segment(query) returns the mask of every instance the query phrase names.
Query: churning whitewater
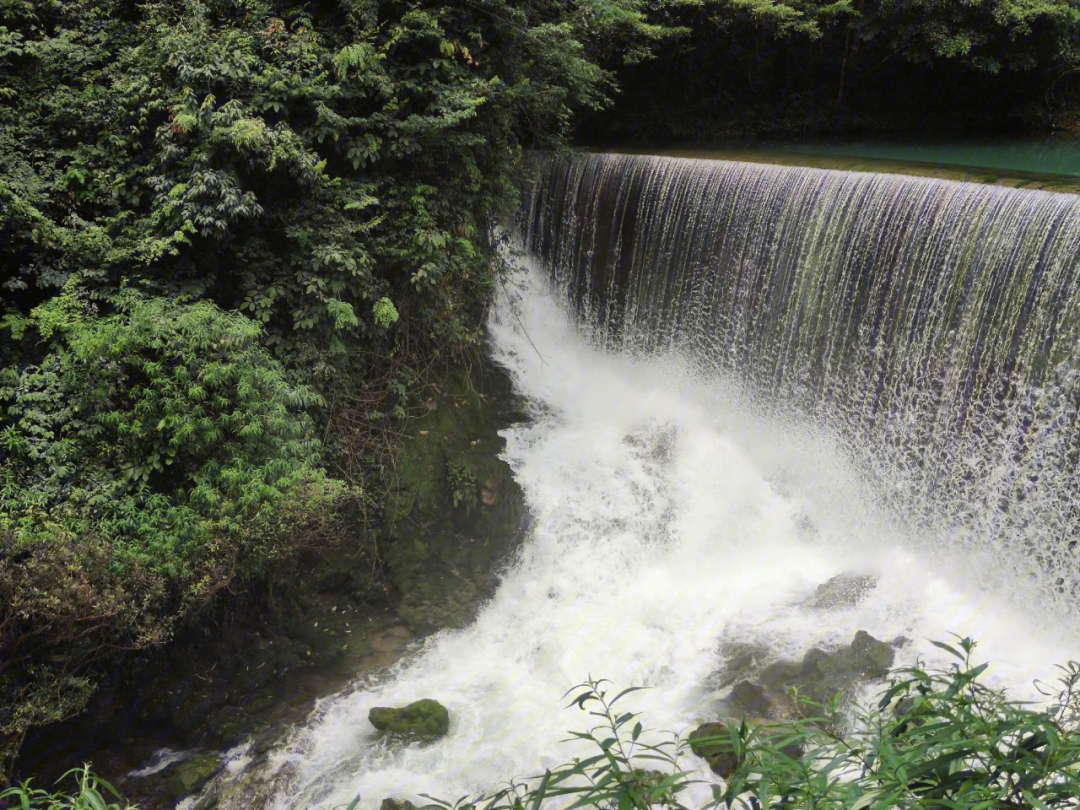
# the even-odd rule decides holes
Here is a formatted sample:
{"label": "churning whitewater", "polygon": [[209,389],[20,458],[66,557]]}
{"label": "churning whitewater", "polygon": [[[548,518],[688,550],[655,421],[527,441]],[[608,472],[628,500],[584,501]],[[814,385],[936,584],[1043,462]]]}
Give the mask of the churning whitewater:
{"label": "churning whitewater", "polygon": [[[535,518],[530,535],[473,626],[436,635],[394,669],[324,700],[279,749],[253,763],[241,751],[217,783],[224,807],[333,808],[360,796],[360,808],[376,808],[385,797],[409,798],[424,793],[449,799],[504,786],[512,777],[533,775],[585,751],[566,741],[568,730],[588,727],[585,714],[565,708],[564,692],[590,676],[651,688],[627,698],[627,708],[641,709],[646,727],[684,733],[710,714],[723,693],[714,687],[727,641],[763,642],[779,656],[797,658],[814,644],[846,644],[860,628],[884,640],[907,637],[898,660],[937,659],[929,642],[958,632],[976,637],[998,680],[1029,694],[1032,678],[1052,678],[1052,665],[1076,654],[1064,629],[1041,631],[970,579],[965,561],[931,553],[875,508],[875,492],[826,431],[795,418],[756,414],[732,382],[719,375],[704,376],[676,353],[641,356],[597,348],[563,305],[565,291],[552,289],[546,272],[525,269],[501,291],[490,324],[492,354],[509,372],[531,409],[531,421],[505,431],[505,452]],[[449,736],[427,747],[386,748],[366,719],[372,706],[398,706],[423,697],[437,698],[452,716]],[[822,612],[805,605],[817,586],[841,571],[876,575],[879,583],[858,606]]]}

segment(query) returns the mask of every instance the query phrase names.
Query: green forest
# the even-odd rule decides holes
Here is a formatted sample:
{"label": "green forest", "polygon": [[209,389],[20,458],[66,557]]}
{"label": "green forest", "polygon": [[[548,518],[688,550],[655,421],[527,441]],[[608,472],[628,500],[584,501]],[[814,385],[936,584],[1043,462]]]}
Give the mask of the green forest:
{"label": "green forest", "polygon": [[0,785],[29,730],[79,714],[118,654],[160,646],[226,594],[244,589],[276,561],[336,535],[344,521],[376,520],[383,506],[385,437],[412,414],[419,388],[481,350],[484,314],[504,266],[499,240],[528,180],[527,154],[617,143],[650,146],[812,136],[934,133],[1080,136],[1080,1],[1070,0],[150,0],[0,0]]}

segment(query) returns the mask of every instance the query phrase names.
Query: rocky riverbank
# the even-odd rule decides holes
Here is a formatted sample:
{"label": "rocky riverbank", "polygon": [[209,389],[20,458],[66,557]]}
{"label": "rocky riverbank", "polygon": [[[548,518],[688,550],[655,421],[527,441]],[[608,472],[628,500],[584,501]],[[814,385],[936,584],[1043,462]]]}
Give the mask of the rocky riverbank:
{"label": "rocky riverbank", "polygon": [[499,572],[524,534],[528,518],[521,493],[498,454],[504,444],[497,431],[522,417],[505,373],[486,362],[452,372],[426,396],[423,415],[408,422],[381,521],[374,531],[362,530],[273,567],[262,581],[183,632],[163,649],[127,658],[113,671],[82,716],[37,730],[26,742],[16,771],[21,779],[33,775],[39,784],[49,784],[65,770],[86,761],[144,810],[167,807],[198,789],[227,763],[227,751],[247,741],[247,756],[259,756],[308,713],[316,698],[342,689],[356,676],[388,666],[433,631],[466,624],[497,585]]}

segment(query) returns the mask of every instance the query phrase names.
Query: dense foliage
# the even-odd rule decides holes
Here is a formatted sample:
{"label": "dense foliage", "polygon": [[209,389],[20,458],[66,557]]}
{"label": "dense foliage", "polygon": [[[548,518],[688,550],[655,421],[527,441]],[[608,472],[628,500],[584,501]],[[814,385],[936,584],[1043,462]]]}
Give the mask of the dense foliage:
{"label": "dense foliage", "polygon": [[[363,475],[333,481],[325,446],[327,391],[341,401],[387,377],[387,368],[418,368],[475,344],[492,277],[493,227],[515,203],[517,162],[527,146],[560,148],[579,110],[603,106],[613,85],[608,67],[642,56],[663,32],[645,22],[638,0],[435,2],[431,0],[169,0],[0,0],[0,518],[0,772],[28,727],[78,712],[112,651],[153,645],[235,579],[257,573],[267,560],[327,534],[361,494]],[[342,422],[374,431],[403,388],[398,374],[391,389],[362,397],[362,412]]]}
{"label": "dense foliage", "polygon": [[980,136],[1056,128],[1080,135],[1080,5],[1073,0],[702,0],[698,3],[658,8],[654,20],[691,31],[664,48],[656,61],[619,71],[624,91],[615,113],[592,117],[586,129],[594,139],[630,139],[642,142],[831,136],[837,134],[892,138],[927,135]]}
{"label": "dense foliage", "polygon": [[67,289],[23,318],[9,315],[2,321],[12,350],[23,362],[0,370],[0,696],[0,723],[9,739],[17,740],[31,725],[57,719],[81,707],[93,685],[87,671],[106,649],[143,647],[167,639],[176,618],[202,605],[239,575],[257,571],[266,561],[331,529],[334,515],[345,508],[351,489],[325,475],[309,409],[320,400],[309,388],[289,384],[282,367],[261,344],[262,333],[253,321],[204,301],[186,305],[124,292],[113,297],[110,316],[97,316],[90,301]]}
{"label": "dense foliage", "polygon": [[755,810],[778,807],[812,810],[862,810],[866,808],[948,808],[955,810],[1074,807],[1080,792],[1080,664],[1063,666],[1060,687],[1043,709],[1016,702],[979,681],[987,665],[972,665],[973,642],[964,638],[958,646],[939,644],[960,659],[949,669],[932,669],[919,665],[895,671],[890,687],[871,708],[842,713],[840,699],[825,705],[802,700],[800,715],[785,723],[750,725],[745,720],[729,722],[725,736],[651,743],[636,714],[615,706],[632,688],[610,697],[605,682],[589,682],[578,688],[572,702],[600,722],[595,728],[572,735],[593,744],[597,753],[517,782],[495,794],[428,805],[433,810],[538,810],[546,806],[591,807],[603,810],[645,810],[658,807],[685,810],[689,788],[700,783],[688,753],[727,759],[723,781],[710,785],[712,798],[702,807]]}
{"label": "dense foliage", "polygon": [[[205,298],[253,317],[277,340],[334,329],[374,341],[381,333],[372,310],[383,297],[426,320],[428,330],[461,338],[472,325],[461,313],[484,283],[490,219],[512,205],[514,166],[523,143],[550,144],[569,124],[575,108],[601,105],[605,76],[589,59],[558,2],[524,11],[506,3],[338,2],[288,4],[249,0],[137,4],[120,0],[30,3],[6,0],[2,55],[5,65],[3,128],[3,284],[9,304],[25,311],[75,276],[86,289],[116,289],[126,278],[151,294]],[[621,13],[622,3],[594,13]],[[585,4],[576,13],[588,16],[596,4]]]}

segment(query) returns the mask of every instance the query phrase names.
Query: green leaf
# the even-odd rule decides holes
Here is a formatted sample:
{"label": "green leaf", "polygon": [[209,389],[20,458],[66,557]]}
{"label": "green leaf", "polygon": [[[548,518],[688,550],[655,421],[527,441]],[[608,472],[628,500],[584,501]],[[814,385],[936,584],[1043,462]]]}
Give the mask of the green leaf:
{"label": "green leaf", "polygon": [[966,656],[955,648],[943,642],[931,640],[931,644],[948,652],[962,661],[966,661]]}

